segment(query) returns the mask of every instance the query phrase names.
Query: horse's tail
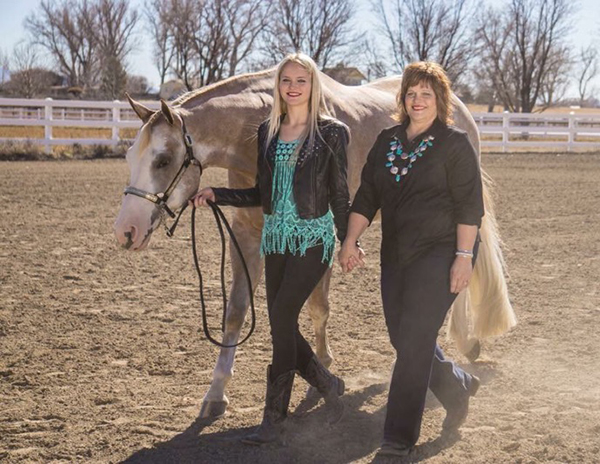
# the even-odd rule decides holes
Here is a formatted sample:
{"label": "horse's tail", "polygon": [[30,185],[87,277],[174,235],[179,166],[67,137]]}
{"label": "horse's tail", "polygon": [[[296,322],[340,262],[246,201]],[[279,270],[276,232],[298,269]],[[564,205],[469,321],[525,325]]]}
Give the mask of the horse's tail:
{"label": "horse's tail", "polygon": [[481,241],[472,278],[467,292],[456,300],[450,322],[449,335],[456,340],[460,351],[466,353],[472,344],[468,342],[469,320],[467,314],[471,313],[472,327],[475,337],[479,339],[502,335],[516,325],[516,317],[508,296],[508,291],[505,277],[506,267],[501,248],[501,241],[496,220],[492,195],[492,182],[488,175],[482,170],[485,213],[480,231]]}

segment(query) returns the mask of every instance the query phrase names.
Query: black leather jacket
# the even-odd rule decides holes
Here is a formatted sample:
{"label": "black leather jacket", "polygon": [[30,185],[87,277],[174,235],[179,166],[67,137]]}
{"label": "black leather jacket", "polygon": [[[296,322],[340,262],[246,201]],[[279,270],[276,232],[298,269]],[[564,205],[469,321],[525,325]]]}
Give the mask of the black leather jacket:
{"label": "black leather jacket", "polygon": [[[346,148],[349,141],[349,130],[344,124],[336,120],[320,120],[318,124],[322,139],[317,135],[312,149],[307,139],[299,151],[293,182],[293,194],[299,216],[303,219],[313,219],[325,215],[331,206],[338,239],[342,242],[346,236],[349,210],[349,195],[347,183],[347,167]],[[258,134],[257,178],[255,187],[246,189],[213,188],[218,205],[241,207],[262,206],[264,214],[271,214],[272,204],[272,181],[275,151],[277,143],[277,135],[266,148],[268,129],[268,120],[259,125]]]}

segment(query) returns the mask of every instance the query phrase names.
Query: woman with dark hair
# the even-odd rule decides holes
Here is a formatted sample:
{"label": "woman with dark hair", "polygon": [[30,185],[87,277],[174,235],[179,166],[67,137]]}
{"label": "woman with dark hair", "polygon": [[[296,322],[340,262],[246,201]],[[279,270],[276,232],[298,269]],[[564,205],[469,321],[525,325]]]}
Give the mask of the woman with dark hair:
{"label": "woman with dark hair", "polygon": [[478,246],[478,232],[484,212],[481,174],[476,153],[465,132],[452,126],[450,116],[452,111],[450,82],[441,66],[428,62],[411,63],[404,71],[400,90],[397,99],[400,124],[381,132],[371,150],[361,176],[361,184],[352,205],[346,238],[339,255],[340,264],[346,272],[364,263],[356,242],[372,221],[377,211],[381,210],[382,232],[381,257],[381,288],[383,309],[391,342],[397,353],[389,393],[383,443],[379,454],[406,456],[418,440],[428,386],[448,411],[442,427],[446,431],[456,430],[467,418],[469,398],[477,392],[480,381],[446,358],[437,343],[438,332],[457,294],[466,288],[471,277]]}
{"label": "woman with dark hair", "polygon": [[301,53],[286,56],[277,69],[274,90],[274,101],[270,117],[258,128],[257,184],[249,189],[204,188],[193,199],[195,206],[206,205],[209,199],[218,204],[245,207],[262,205],[264,216],[260,253],[265,256],[265,273],[267,301],[273,348],[272,362],[267,371],[267,393],[262,423],[255,432],[243,439],[245,443],[258,445],[275,441],[281,437],[296,371],[323,396],[330,410],[330,422],[337,422],[341,417],[344,408],[340,398],[344,391],[344,382],[321,364],[299,330],[298,321],[300,310],[332,262],[336,235],[342,242],[346,233],[349,210],[346,150],[349,139],[349,130],[343,123],[331,117],[325,105],[317,66],[311,58]]}

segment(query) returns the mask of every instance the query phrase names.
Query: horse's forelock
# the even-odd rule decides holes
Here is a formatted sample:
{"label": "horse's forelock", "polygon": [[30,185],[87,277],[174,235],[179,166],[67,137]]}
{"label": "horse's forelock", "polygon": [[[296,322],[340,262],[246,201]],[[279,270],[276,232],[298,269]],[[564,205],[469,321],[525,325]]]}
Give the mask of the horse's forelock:
{"label": "horse's forelock", "polygon": [[137,146],[137,158],[141,158],[149,145],[151,140],[151,130],[149,124],[144,124],[140,130],[138,138],[135,143]]}
{"label": "horse's forelock", "polygon": [[[153,129],[156,124],[160,121],[161,112],[157,110],[150,118],[146,124],[144,124],[140,130],[138,142],[138,148],[137,152],[138,158],[141,158],[151,144],[152,140]],[[165,139],[162,144],[166,143]]]}

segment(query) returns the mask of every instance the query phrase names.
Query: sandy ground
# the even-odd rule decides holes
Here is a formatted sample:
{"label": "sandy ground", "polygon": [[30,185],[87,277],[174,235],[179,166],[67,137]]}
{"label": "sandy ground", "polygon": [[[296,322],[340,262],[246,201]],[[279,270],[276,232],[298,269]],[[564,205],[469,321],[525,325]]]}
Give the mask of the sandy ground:
{"label": "sandy ground", "polygon": [[[227,392],[231,402],[227,415],[211,422],[197,419],[218,352],[200,333],[199,305],[189,237],[189,214],[185,218],[174,240],[157,231],[149,250],[135,254],[117,248],[111,229],[128,176],[124,160],[76,162],[0,163],[0,197],[2,204],[0,262],[0,462],[257,463],[381,463],[392,461],[375,456],[382,434],[387,381],[394,354],[388,342],[379,301],[377,249],[380,229],[372,226],[364,241],[370,260],[367,268],[347,278],[337,269],[332,283],[330,333],[335,359],[333,370],[345,378],[349,388],[344,400],[348,411],[338,426],[325,427],[323,407],[304,401],[305,383],[296,379],[287,447],[254,448],[241,445],[238,439],[260,420],[270,346],[262,287],[257,295],[258,323],[257,333],[237,353],[235,375]],[[597,334],[600,327],[600,250],[600,155],[486,155],[482,163],[496,181],[498,218],[507,248],[511,297],[520,319],[517,328],[501,339],[485,341],[480,361],[470,364],[442,337],[444,347],[471,372],[481,376],[484,385],[472,401],[470,416],[457,437],[438,438],[444,411],[433,397],[427,403],[419,446],[405,462],[456,463],[600,463],[600,351]],[[216,232],[207,211],[199,217],[201,251],[214,330],[218,332],[219,299]],[[221,184],[223,172],[208,171],[206,183]],[[307,316],[302,318],[306,334],[312,331]]]}

